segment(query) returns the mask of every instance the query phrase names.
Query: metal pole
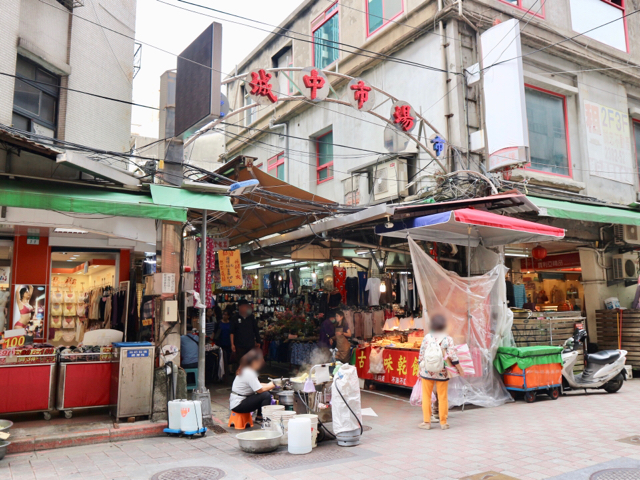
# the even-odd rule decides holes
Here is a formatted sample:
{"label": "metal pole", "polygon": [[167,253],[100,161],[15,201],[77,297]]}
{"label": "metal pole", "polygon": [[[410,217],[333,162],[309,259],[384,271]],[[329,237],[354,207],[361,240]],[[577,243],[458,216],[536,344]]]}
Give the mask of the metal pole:
{"label": "metal pole", "polygon": [[[204,425],[209,427],[213,425],[210,394],[205,384],[205,349],[206,327],[206,307],[200,310],[200,328],[198,346],[198,370],[197,387],[192,393],[192,400],[200,400]],[[206,295],[207,289],[212,287],[206,283],[207,275],[207,265],[206,261],[207,255],[207,212],[205,209],[202,214],[202,234],[200,265],[200,292],[201,302],[206,305]]]}
{"label": "metal pole", "polygon": [[469,288],[471,277],[471,244],[470,246],[471,227],[472,226],[468,225],[468,243],[466,255],[468,280],[467,283],[467,307],[468,327],[468,331],[467,333],[468,337],[467,341],[470,342],[471,338],[471,319],[470,310],[469,295],[470,293]]}
{"label": "metal pole", "polygon": [[[205,388],[205,354],[206,312],[206,308],[201,308],[200,313],[199,350],[198,357],[198,371],[197,388],[200,393],[204,392]],[[206,304],[206,286],[207,271],[206,267],[207,249],[207,210],[203,210],[202,217],[202,233],[200,271],[200,298],[202,303]]]}

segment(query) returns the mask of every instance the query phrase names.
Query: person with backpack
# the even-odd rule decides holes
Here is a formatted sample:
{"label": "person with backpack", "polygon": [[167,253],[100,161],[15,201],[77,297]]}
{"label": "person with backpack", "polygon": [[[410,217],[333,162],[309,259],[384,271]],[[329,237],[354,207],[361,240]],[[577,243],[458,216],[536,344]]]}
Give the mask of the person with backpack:
{"label": "person with backpack", "polygon": [[419,372],[422,383],[422,399],[423,421],[418,428],[431,429],[431,397],[434,387],[436,387],[439,406],[439,414],[441,429],[445,430],[449,428],[447,421],[448,413],[448,375],[445,365],[444,358],[446,357],[451,364],[455,366],[461,376],[464,372],[459,364],[453,340],[446,332],[447,321],[443,315],[437,314],[430,318],[430,332],[424,337],[419,354]]}

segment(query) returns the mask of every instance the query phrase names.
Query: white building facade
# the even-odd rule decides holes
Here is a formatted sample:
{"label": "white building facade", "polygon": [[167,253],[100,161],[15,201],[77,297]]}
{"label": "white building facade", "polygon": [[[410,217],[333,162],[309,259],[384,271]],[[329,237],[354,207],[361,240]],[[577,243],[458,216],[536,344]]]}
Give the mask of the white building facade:
{"label": "white building facade", "polygon": [[111,151],[124,152],[129,150],[131,123],[131,108],[129,104],[116,102],[80,93],[87,92],[131,103],[134,71],[134,40],[136,0],[3,0],[0,18],[0,84],[0,123],[47,136]]}
{"label": "white building facade", "polygon": [[[526,106],[532,163],[511,173],[511,179],[549,186],[623,205],[636,201],[639,184],[636,139],[640,140],[640,89],[639,52],[640,20],[631,14],[632,2],[621,0],[561,0],[553,2],[530,0],[467,0],[460,2],[404,0],[344,1],[332,2],[308,0],[280,25],[288,34],[268,36],[251,55],[238,64],[238,74],[263,68],[318,67],[359,78],[410,104],[438,130],[454,148],[444,158],[448,172],[465,169],[483,171],[486,167],[483,149],[473,150],[473,134],[483,130],[484,113],[502,106],[483,104],[479,83],[469,87],[462,72],[479,62],[479,36],[493,25],[514,18],[520,19]],[[408,164],[407,172],[396,173],[416,182],[408,188],[395,189],[387,196],[374,194],[374,180],[380,180],[376,168],[398,157],[388,156],[384,144],[385,122],[344,105],[322,103],[312,106],[305,102],[291,101],[256,107],[227,119],[226,160],[240,154],[258,158],[253,163],[297,186],[345,204],[350,196],[344,182],[356,172],[367,172],[369,192],[359,192],[364,203],[380,203],[420,192],[441,169],[412,142],[398,156]],[[618,145],[604,150],[596,144],[603,138],[592,134],[597,109],[613,121],[602,125],[606,134],[615,134]],[[228,84],[228,96],[233,110],[251,103],[246,83],[240,80]],[[274,91],[281,97],[296,94],[297,73],[275,73]],[[378,93],[375,112],[389,118],[392,102]],[[330,77],[336,93],[329,96],[346,99],[348,81]],[[426,144],[434,132],[426,126],[419,134]],[[287,124],[281,128],[269,128],[269,124]]]}

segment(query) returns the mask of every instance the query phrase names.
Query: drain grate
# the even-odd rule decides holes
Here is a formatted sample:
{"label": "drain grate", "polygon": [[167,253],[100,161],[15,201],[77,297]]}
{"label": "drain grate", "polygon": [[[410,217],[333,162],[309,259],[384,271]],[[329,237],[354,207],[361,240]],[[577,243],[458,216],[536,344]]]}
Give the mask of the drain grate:
{"label": "drain grate", "polygon": [[223,478],[226,474],[224,471],[216,468],[208,467],[184,467],[182,468],[176,468],[157,473],[151,477],[151,480],[215,480]]}
{"label": "drain grate", "polygon": [[599,471],[594,473],[590,476],[590,480],[636,480],[640,479],[640,468],[615,468],[613,469],[608,469]]}
{"label": "drain grate", "polygon": [[290,455],[286,449],[272,453],[256,454],[243,454],[248,460],[265,470],[272,471],[285,469],[309,465],[328,464],[332,463],[338,460],[352,458],[357,455],[348,450],[350,449],[336,446],[319,446],[313,449],[311,453],[304,455]]}

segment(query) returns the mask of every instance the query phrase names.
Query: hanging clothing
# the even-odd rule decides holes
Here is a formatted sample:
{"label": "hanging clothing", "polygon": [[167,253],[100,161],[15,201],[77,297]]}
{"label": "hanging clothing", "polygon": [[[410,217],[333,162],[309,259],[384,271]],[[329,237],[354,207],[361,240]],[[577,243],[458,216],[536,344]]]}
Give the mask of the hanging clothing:
{"label": "hanging clothing", "polygon": [[373,331],[373,335],[383,335],[383,328],[385,321],[385,312],[381,310],[375,310],[372,314],[373,323],[372,327]]}
{"label": "hanging clothing", "polygon": [[366,291],[366,287],[368,278],[368,273],[364,271],[358,271],[358,305],[363,306],[368,305],[368,296]]}
{"label": "hanging clothing", "polygon": [[399,302],[402,307],[406,307],[408,304],[408,278],[407,274],[400,274],[400,302]]}
{"label": "hanging clothing", "polygon": [[354,306],[359,304],[358,297],[359,290],[358,277],[356,276],[351,276],[346,278],[346,304],[350,306]]}
{"label": "hanging clothing", "polygon": [[363,337],[364,339],[368,339],[372,338],[373,334],[373,314],[370,312],[366,312],[363,314],[364,318],[364,332]]}
{"label": "hanging clothing", "polygon": [[348,325],[349,329],[352,333],[352,335],[355,331],[354,318],[354,314],[353,310],[351,310],[347,309],[343,311],[345,317],[345,321]]}
{"label": "hanging clothing", "polygon": [[364,338],[364,314],[361,312],[355,312],[354,315],[354,330],[356,338]]}
{"label": "hanging clothing", "polygon": [[369,292],[368,299],[368,306],[378,306],[380,297],[380,285],[381,283],[380,278],[368,278],[365,290]]}
{"label": "hanging clothing", "polygon": [[342,298],[341,299],[342,303],[347,304],[346,283],[346,268],[335,266],[333,267],[334,281],[334,288],[340,292]]}

